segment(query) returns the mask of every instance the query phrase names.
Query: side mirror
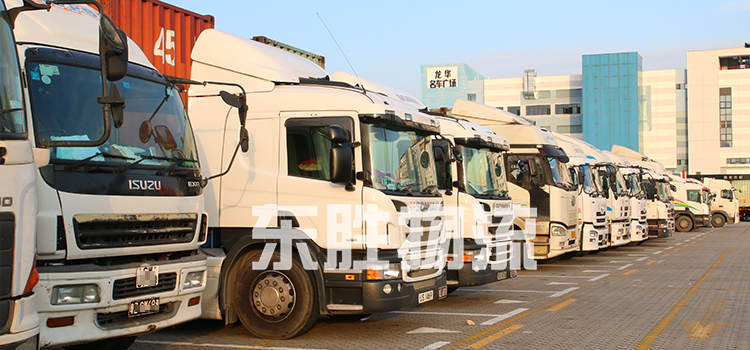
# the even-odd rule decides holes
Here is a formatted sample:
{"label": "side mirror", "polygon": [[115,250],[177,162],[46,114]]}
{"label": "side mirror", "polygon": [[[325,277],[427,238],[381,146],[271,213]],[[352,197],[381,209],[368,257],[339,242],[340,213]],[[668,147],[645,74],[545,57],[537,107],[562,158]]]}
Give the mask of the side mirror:
{"label": "side mirror", "polygon": [[346,143],[350,142],[351,138],[347,132],[342,126],[338,125],[330,125],[328,128],[328,137],[332,144],[337,144]]}
{"label": "side mirror", "polygon": [[353,175],[353,149],[349,146],[335,145],[331,147],[330,159],[331,163],[330,166],[331,182],[344,185],[350,185],[354,180]]}
{"label": "side mirror", "polygon": [[248,108],[246,101],[246,96],[243,94],[238,96],[230,93],[226,91],[220,91],[220,96],[225,103],[230,106],[237,108],[239,112],[239,119],[240,125],[245,126]]}
{"label": "side mirror", "polygon": [[677,190],[677,187],[674,185],[670,185],[670,189],[674,192],[678,191]]}
{"label": "side mirror", "polygon": [[125,100],[121,95],[118,88],[114,83],[110,83],[110,91],[109,98],[110,102],[109,103],[115,128],[120,128],[124,121],[124,116]]}
{"label": "side mirror", "polygon": [[456,147],[452,147],[451,150],[453,157],[458,163],[462,163],[463,161],[463,157],[460,151]]}
{"label": "side mirror", "polygon": [[128,45],[127,36],[123,31],[119,29],[109,17],[102,13],[100,17],[100,42],[99,49],[101,58],[100,58],[107,80],[112,81],[117,81],[121,79],[127,74],[128,54]]}
{"label": "side mirror", "polygon": [[539,172],[538,173],[537,163],[533,161],[529,160],[528,162],[527,160],[529,175],[533,176],[537,176]]}

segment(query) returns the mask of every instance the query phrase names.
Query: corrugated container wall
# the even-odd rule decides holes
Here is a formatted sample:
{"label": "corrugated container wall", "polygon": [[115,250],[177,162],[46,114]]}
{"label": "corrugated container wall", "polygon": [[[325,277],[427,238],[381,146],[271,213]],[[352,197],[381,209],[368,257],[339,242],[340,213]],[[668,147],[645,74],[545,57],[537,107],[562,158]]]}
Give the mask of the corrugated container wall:
{"label": "corrugated container wall", "polygon": [[100,0],[105,12],[144,52],[160,73],[181,78],[190,78],[191,61],[190,55],[195,42],[202,31],[214,27],[214,17],[210,15],[202,15],[156,0]]}
{"label": "corrugated container wall", "polygon": [[746,207],[750,206],[750,180],[731,180],[732,186],[739,190],[736,194],[738,198],[740,207]]}

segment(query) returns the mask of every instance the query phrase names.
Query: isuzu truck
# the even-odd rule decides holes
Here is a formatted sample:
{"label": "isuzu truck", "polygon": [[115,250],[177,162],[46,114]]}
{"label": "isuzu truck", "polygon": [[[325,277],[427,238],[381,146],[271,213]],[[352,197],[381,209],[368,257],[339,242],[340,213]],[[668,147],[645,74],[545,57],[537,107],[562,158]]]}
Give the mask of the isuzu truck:
{"label": "isuzu truck", "polygon": [[[209,275],[203,305],[203,317],[232,323],[240,321],[249,332],[261,338],[283,339],[301,335],[313,326],[319,315],[360,315],[394,310],[446,297],[445,261],[444,202],[438,189],[431,138],[440,133],[440,122],[399,98],[368,90],[366,86],[337,81],[316,64],[271,46],[215,30],[205,30],[197,40],[192,53],[192,80],[230,81],[239,85],[231,95],[208,86],[191,85],[188,102],[203,168],[210,173],[217,173],[234,161],[234,168],[205,187],[209,240],[203,250],[208,257]],[[235,101],[236,108],[226,106],[222,100]]]}
{"label": "isuzu truck", "polygon": [[608,151],[603,151],[617,166],[619,171],[623,174],[629,195],[631,211],[630,238],[631,242],[642,242],[648,239],[647,206],[645,192],[643,188],[642,170],[632,165],[632,163],[625,158],[621,156]]}
{"label": "isuzu truck", "polygon": [[29,11],[18,14],[14,28],[24,81],[29,137],[35,147],[47,149],[50,154],[49,165],[37,170],[36,261],[40,281],[35,288],[37,310],[41,320],[40,347],[55,347],[89,343],[75,348],[110,349],[128,347],[139,334],[150,332],[197,318],[201,313],[200,300],[205,281],[206,257],[197,250],[206,237],[201,178],[194,138],[177,87],[156,71],[136,45],[106,17],[87,5],[52,6],[50,11]]}
{"label": "isuzu truck", "polygon": [[587,157],[580,146],[568,140],[571,136],[553,133],[558,143],[568,155],[570,160],[567,164],[578,181],[578,232],[581,238],[580,250],[584,252],[595,251],[609,246],[607,220],[607,198],[601,184],[593,160]]}

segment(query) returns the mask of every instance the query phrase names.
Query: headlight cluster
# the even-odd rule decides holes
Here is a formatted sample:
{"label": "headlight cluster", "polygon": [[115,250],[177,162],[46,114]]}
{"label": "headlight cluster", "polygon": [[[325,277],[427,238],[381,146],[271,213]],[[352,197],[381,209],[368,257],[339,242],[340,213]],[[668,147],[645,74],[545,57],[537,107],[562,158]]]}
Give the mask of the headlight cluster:
{"label": "headlight cluster", "polygon": [[368,269],[366,271],[366,280],[378,280],[399,279],[401,276],[401,263],[390,263],[387,265],[376,265],[368,266]]}
{"label": "headlight cluster", "polygon": [[564,227],[556,225],[552,225],[550,231],[552,236],[565,236],[567,235],[567,231]]}
{"label": "headlight cluster", "polygon": [[183,282],[183,290],[186,289],[199,287],[203,286],[203,279],[204,271],[196,271],[194,272],[187,273]]}
{"label": "headlight cluster", "polygon": [[51,304],[56,305],[83,304],[81,303],[98,303],[100,300],[100,293],[98,285],[94,284],[86,284],[82,285],[77,285],[57,286],[53,288],[51,296]]}
{"label": "headlight cluster", "polygon": [[485,261],[488,258],[482,252],[482,250],[465,250],[463,254],[463,262]]}

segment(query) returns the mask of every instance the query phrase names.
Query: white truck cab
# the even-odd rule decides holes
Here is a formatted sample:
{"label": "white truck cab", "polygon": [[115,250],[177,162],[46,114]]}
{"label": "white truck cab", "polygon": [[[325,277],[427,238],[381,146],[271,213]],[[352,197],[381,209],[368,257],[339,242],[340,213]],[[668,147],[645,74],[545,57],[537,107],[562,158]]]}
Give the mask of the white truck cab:
{"label": "white truck cab", "polygon": [[37,310],[41,320],[40,347],[70,346],[85,343],[91,348],[106,349],[125,347],[133,342],[136,336],[198,318],[201,313],[200,300],[205,281],[206,257],[196,251],[206,238],[200,170],[193,135],[178,88],[157,72],[139,48],[105,16],[101,20],[96,10],[86,4],[55,6],[49,11],[32,11],[19,13],[15,23],[16,47],[25,79],[28,137],[35,146],[50,151],[50,163],[35,172],[37,199],[36,228],[36,265],[40,281],[34,289]]}
{"label": "white truck cab", "polygon": [[[446,297],[445,257],[444,202],[437,185],[431,137],[440,133],[440,122],[402,99],[333,79],[328,73],[310,61],[271,46],[209,28],[201,33],[193,49],[191,79],[232,82],[238,85],[232,97],[210,86],[193,85],[189,92],[189,106],[202,163],[209,173],[219,173],[234,159],[235,165],[222,177],[206,185],[206,209],[209,214],[209,242],[203,249],[209,257],[209,281],[203,306],[203,317],[233,323],[240,320],[250,333],[263,338],[283,339],[298,336],[311,328],[320,314],[333,316],[366,314],[389,311]],[[239,110],[227,107],[221,99],[245,99]],[[244,135],[238,144],[236,134]]]}
{"label": "white truck cab", "polygon": [[739,222],[739,201],[736,196],[736,190],[732,185],[730,181],[706,177],[702,183],[717,195],[711,205],[711,222],[714,227],[722,227],[727,223],[735,223]]}
{"label": "white truck cab", "polygon": [[480,285],[516,276],[516,270],[511,267],[514,251],[512,239],[513,203],[509,193],[505,170],[504,154],[510,147],[508,140],[486,128],[462,119],[444,115],[435,115],[441,124],[441,136],[435,136],[432,140],[437,169],[439,187],[446,204],[446,214],[454,218],[447,220],[446,235],[450,242],[447,260],[447,280],[450,291],[462,286]]}
{"label": "white truck cab", "polygon": [[455,100],[452,111],[453,115],[486,127],[494,132],[507,138],[510,143],[510,150],[506,157],[506,176],[508,180],[510,194],[516,209],[516,220],[514,220],[514,229],[525,232],[527,244],[526,248],[527,256],[537,260],[545,260],[555,258],[567,253],[579,251],[580,241],[577,232],[577,201],[576,188],[569,182],[569,172],[566,164],[570,159],[547,130],[535,126],[513,114],[488,106],[463,100]]}
{"label": "white truck cab", "polygon": [[603,151],[618,167],[620,172],[622,172],[625,179],[630,198],[631,214],[630,237],[632,242],[642,242],[648,239],[648,228],[647,217],[648,215],[645,192],[643,185],[642,172],[640,168],[636,167],[629,161],[625,158],[621,156],[608,151]]}
{"label": "white truck cab", "polygon": [[553,133],[558,143],[569,156],[571,160],[566,164],[573,171],[572,175],[576,177],[578,185],[578,233],[581,238],[581,252],[595,251],[609,246],[607,222],[607,198],[594,165],[595,161],[587,157],[580,146],[568,140],[569,136],[557,133]]}
{"label": "white truck cab", "polygon": [[676,230],[683,232],[687,232],[692,230],[697,227],[710,226],[710,211],[703,192],[704,186],[687,180],[672,174],[668,174],[670,183],[677,188],[674,192],[675,212],[675,224]]}

